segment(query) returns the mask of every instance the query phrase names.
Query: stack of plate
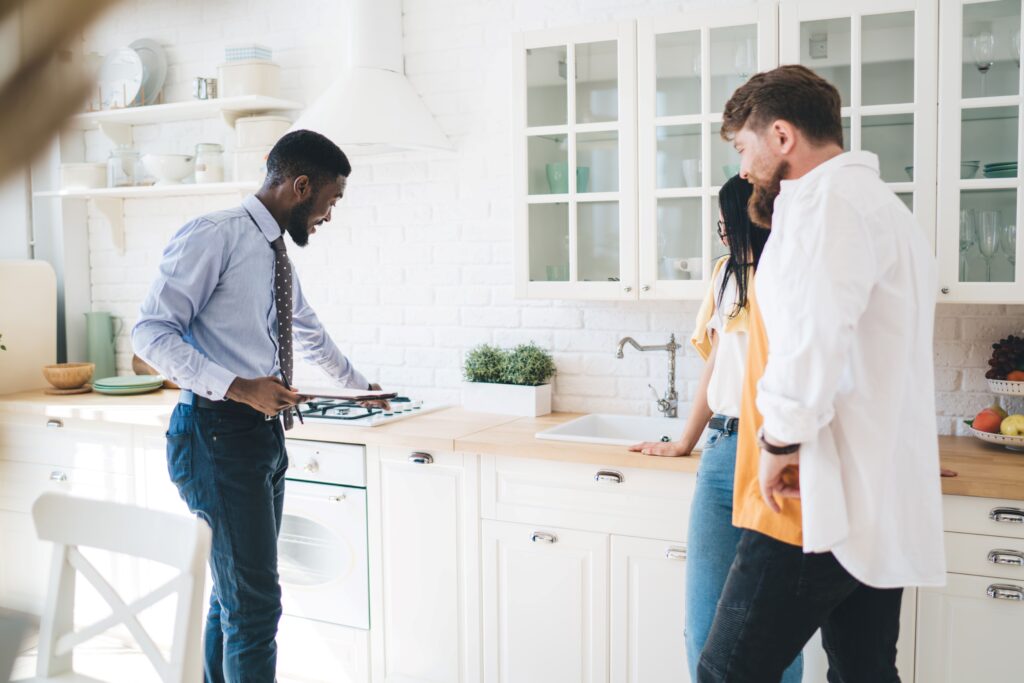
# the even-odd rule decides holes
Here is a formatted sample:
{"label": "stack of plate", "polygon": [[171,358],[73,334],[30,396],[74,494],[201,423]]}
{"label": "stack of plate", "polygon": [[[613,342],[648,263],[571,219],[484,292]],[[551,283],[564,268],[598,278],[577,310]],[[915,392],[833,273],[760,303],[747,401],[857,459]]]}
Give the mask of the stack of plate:
{"label": "stack of plate", "polygon": [[117,395],[129,395],[147,393],[161,388],[165,379],[159,375],[135,375],[133,376],[120,376],[101,379],[93,381],[93,390],[102,394]]}
{"label": "stack of plate", "polygon": [[985,178],[1013,178],[1017,177],[1017,169],[1018,163],[1014,161],[1012,162],[1005,162],[985,164],[983,172]]}

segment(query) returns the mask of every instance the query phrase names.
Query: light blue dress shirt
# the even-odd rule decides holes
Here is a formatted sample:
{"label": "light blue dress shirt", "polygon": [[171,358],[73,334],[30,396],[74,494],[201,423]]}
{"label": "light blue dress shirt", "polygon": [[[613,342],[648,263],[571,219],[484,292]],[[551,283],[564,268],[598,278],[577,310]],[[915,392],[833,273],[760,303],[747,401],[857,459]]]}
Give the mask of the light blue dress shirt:
{"label": "light blue dress shirt", "polygon": [[[159,275],[142,306],[140,319],[131,332],[134,353],[181,387],[211,400],[223,400],[234,378],[281,377],[278,356],[276,305],[274,301],[274,252],[270,243],[283,233],[273,216],[255,195],[250,195],[236,208],[203,216],[190,221],[174,235],[163,254]],[[366,389],[370,384],[339,350],[304,297],[297,274],[293,276],[293,339],[308,361],[314,363],[343,386]]]}

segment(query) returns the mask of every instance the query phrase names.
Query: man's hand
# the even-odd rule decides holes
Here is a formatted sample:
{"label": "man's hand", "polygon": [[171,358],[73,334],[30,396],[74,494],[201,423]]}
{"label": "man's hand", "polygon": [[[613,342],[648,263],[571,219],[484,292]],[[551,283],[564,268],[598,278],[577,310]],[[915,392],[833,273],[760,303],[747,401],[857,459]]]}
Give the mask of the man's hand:
{"label": "man's hand", "polygon": [[253,379],[246,379],[239,377],[232,382],[226,395],[229,399],[249,405],[265,415],[271,416],[277,414],[286,408],[297,405],[303,398],[299,393],[286,387],[277,377],[265,377]]}
{"label": "man's hand", "polygon": [[[376,400],[372,401],[365,401],[360,403],[361,406],[365,408],[377,408],[386,412],[390,410],[390,403],[386,400]],[[378,383],[371,383],[368,390],[375,391],[383,391]]]}
{"label": "man's hand", "polygon": [[785,498],[800,499],[799,468],[799,451],[791,455],[779,456],[774,455],[762,449],[760,457],[759,476],[760,491],[765,502],[775,513],[781,512],[781,508],[776,500],[775,495]]}
{"label": "man's hand", "polygon": [[644,455],[668,457],[678,457],[689,456],[693,450],[685,447],[680,441],[674,441],[672,442],[645,442],[633,445],[627,449],[632,452],[638,452]]}

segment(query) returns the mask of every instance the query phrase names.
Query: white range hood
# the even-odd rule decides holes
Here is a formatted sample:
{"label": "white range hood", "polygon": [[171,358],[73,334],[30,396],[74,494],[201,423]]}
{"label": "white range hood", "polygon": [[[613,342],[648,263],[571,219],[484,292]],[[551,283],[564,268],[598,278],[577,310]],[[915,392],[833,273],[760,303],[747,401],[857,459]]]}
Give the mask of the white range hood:
{"label": "white range hood", "polygon": [[351,63],[349,69],[330,85],[326,91],[306,109],[291,129],[309,129],[325,135],[350,155],[382,154],[410,151],[450,151],[453,147],[403,73],[401,0],[353,0],[350,27]]}

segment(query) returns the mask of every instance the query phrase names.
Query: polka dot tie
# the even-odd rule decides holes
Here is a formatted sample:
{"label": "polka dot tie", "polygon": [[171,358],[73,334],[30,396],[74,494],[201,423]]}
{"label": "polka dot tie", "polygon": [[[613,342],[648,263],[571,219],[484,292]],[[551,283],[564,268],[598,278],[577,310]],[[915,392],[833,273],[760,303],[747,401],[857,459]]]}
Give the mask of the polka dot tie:
{"label": "polka dot tie", "polygon": [[[274,292],[277,315],[278,331],[279,362],[283,381],[290,388],[293,375],[292,336],[292,272],[286,249],[283,234],[271,243],[275,253],[275,263]],[[285,431],[291,429],[294,421],[292,409],[288,409],[282,414]]]}

